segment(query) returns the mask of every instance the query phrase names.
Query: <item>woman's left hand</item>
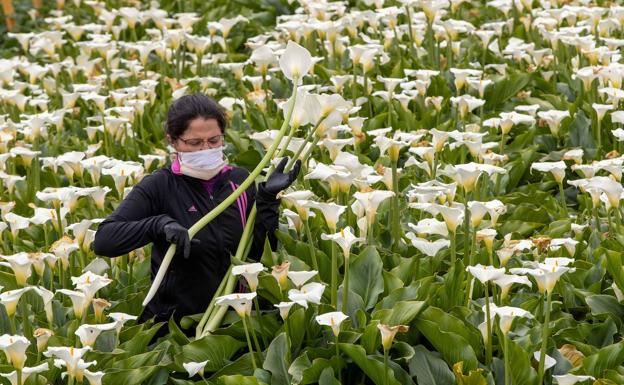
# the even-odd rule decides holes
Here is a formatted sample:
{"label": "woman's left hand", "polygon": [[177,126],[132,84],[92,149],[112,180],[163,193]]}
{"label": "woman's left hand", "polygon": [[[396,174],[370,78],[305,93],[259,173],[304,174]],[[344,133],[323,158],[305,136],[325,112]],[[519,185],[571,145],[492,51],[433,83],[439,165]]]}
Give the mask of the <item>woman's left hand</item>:
{"label": "woman's left hand", "polygon": [[281,191],[289,187],[292,183],[297,177],[299,173],[301,166],[301,160],[297,160],[290,171],[285,173],[283,172],[288,160],[288,157],[284,157],[277,166],[272,174],[268,178],[264,185],[264,189],[271,194],[276,195]]}

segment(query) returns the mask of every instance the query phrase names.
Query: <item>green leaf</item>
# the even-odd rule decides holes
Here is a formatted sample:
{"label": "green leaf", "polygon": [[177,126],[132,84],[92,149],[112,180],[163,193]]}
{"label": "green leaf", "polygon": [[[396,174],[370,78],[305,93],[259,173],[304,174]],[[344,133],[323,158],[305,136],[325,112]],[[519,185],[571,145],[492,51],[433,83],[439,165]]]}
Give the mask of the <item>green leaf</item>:
{"label": "green leaf", "polygon": [[396,325],[409,325],[413,319],[417,317],[422,310],[426,308],[426,303],[423,301],[399,301],[390,309],[384,309],[373,312],[372,317],[374,319],[379,319],[381,323],[393,326]]}
{"label": "green leaf", "polygon": [[263,368],[271,373],[271,385],[286,385],[290,384],[290,376],[288,373],[288,367],[290,364],[287,360],[289,355],[287,338],[285,333],[280,333],[270,344],[267,350],[266,357],[263,364]]}
{"label": "green leaf", "polygon": [[426,320],[419,317],[414,322],[417,328],[434,347],[437,351],[441,352],[445,360],[449,365],[453,365],[459,362],[463,362],[467,370],[471,370],[477,368],[478,362],[476,354],[469,342],[459,334],[441,330],[438,325],[437,321]]}
{"label": "green leaf", "polygon": [[455,378],[447,363],[437,355],[429,351],[423,345],[419,345],[414,347],[415,354],[409,362],[409,366],[410,376],[416,377],[418,385],[451,385],[455,384]]}
{"label": "green leaf", "polygon": [[440,330],[450,332],[459,335],[468,342],[474,351],[481,351],[483,347],[482,340],[480,332],[471,325],[450,314],[446,313],[440,309],[435,307],[430,306],[418,315],[418,320],[426,320],[437,324]]}
{"label": "green leaf", "polygon": [[335,378],[333,368],[329,367],[328,367],[324,369],[319,378],[319,385],[341,385],[340,381],[339,381]]}
{"label": "green leaf", "polygon": [[362,299],[366,309],[370,309],[376,304],[378,296],[384,291],[384,283],[382,274],[383,268],[383,263],[375,247],[368,246],[356,257],[351,260],[349,266],[350,277],[349,290],[358,294]]}
{"label": "green leaf", "polygon": [[[358,345],[339,343],[340,350],[349,356],[372,381],[377,385],[384,385],[384,367],[383,363],[371,358],[373,356],[367,356],[364,348]],[[390,368],[387,369],[388,380],[387,385],[401,385],[395,378],[394,374]]]}
{"label": "green leaf", "polygon": [[586,301],[593,315],[611,314],[618,318],[624,318],[624,305],[620,304],[614,296],[608,295],[592,295],[585,298]]}
{"label": "green leaf", "polygon": [[516,95],[527,85],[530,79],[530,75],[523,73],[512,73],[501,80],[496,82],[485,89],[484,99],[486,100],[485,109],[490,110],[494,109]]}
{"label": "green leaf", "polygon": [[200,362],[208,360],[205,371],[217,371],[227,364],[231,357],[242,347],[246,344],[229,336],[223,335],[208,335],[202,338],[182,347],[182,352],[176,356],[176,363],[189,362]]}
{"label": "green leaf", "polygon": [[614,369],[623,363],[624,363],[624,342],[621,341],[617,343],[601,349],[596,353],[585,358],[582,366],[585,370],[587,374],[598,378],[602,376],[603,372],[609,369]]}
{"label": "green leaf", "polygon": [[233,375],[229,376],[223,376],[218,378],[217,384],[222,385],[260,385],[264,383],[258,381],[255,377],[251,376]]}
{"label": "green leaf", "polygon": [[153,376],[162,367],[156,366],[148,366],[139,368],[123,370],[114,370],[106,371],[106,374],[103,378],[103,385],[133,385],[140,384]]}
{"label": "green leaf", "polygon": [[570,147],[580,147],[587,151],[593,152],[597,147],[592,134],[592,123],[581,109],[578,109],[572,122],[569,127],[569,135],[568,135]]}
{"label": "green leaf", "polygon": [[510,369],[512,381],[515,384],[520,384],[533,385],[537,384],[538,380],[536,371],[532,368],[530,360],[531,354],[523,349],[516,343],[508,337],[509,347],[508,347],[510,358]]}

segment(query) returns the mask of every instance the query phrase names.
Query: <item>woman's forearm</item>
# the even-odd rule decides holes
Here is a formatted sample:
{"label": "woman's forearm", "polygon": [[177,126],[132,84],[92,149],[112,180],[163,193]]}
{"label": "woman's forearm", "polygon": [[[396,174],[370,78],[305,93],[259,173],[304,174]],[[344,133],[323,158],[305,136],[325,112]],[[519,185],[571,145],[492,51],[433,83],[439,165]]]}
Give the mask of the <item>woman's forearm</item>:
{"label": "woman's forearm", "polygon": [[128,221],[118,219],[112,216],[103,221],[99,226],[96,232],[91,248],[97,255],[112,257],[120,256],[138,248],[142,247],[151,242],[159,235],[163,227],[168,223],[175,220],[165,214],[145,218],[140,220]]}

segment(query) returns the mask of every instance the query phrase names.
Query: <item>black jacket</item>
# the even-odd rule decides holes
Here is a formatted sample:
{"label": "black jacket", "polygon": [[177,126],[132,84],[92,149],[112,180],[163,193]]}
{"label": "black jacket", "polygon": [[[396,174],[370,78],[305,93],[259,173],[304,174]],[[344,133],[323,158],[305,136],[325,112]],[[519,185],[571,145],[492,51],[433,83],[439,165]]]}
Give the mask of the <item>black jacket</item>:
{"label": "black jacket", "polygon": [[[221,174],[210,195],[204,188],[200,180],[186,175],[176,175],[166,166],[142,179],[112,213],[99,225],[91,248],[98,255],[113,257],[122,255],[153,242],[151,261],[151,275],[152,281],[170,244],[164,239],[163,226],[173,219],[188,229],[233,192],[231,181],[239,186],[250,173],[241,167],[235,167]],[[193,246],[188,260],[176,253],[156,295],[147,306],[139,320],[144,321],[155,315],[156,322],[167,321],[175,309],[176,320],[185,315],[200,313],[206,309],[230,264],[230,255],[234,255],[243,231],[239,206],[234,202],[193,237],[201,241],[200,246]],[[259,260],[263,251],[265,239],[267,235],[272,249],[276,250],[277,242],[274,232],[278,225],[278,210],[280,201],[264,190],[262,181],[257,190],[254,182],[245,192],[247,199],[247,217],[256,201],[257,211],[253,234],[253,241],[248,258]]]}

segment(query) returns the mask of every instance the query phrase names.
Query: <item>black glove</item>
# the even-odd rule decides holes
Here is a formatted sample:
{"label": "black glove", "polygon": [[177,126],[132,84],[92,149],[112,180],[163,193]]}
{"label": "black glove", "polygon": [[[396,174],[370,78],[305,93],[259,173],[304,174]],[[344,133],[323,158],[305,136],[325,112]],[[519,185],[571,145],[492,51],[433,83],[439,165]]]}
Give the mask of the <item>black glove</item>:
{"label": "black glove", "polygon": [[175,221],[173,221],[166,224],[163,228],[164,235],[167,242],[173,243],[177,245],[177,250],[176,254],[178,254],[180,250],[182,250],[182,254],[185,259],[189,258],[192,245],[200,245],[200,239],[194,239],[190,240],[188,234],[188,230]]}
{"label": "black glove", "polygon": [[274,196],[282,190],[283,190],[290,186],[297,177],[301,167],[301,160],[297,160],[290,171],[286,173],[283,172],[288,160],[288,157],[284,157],[280,162],[273,172],[268,178],[264,185],[264,190],[273,195]]}

